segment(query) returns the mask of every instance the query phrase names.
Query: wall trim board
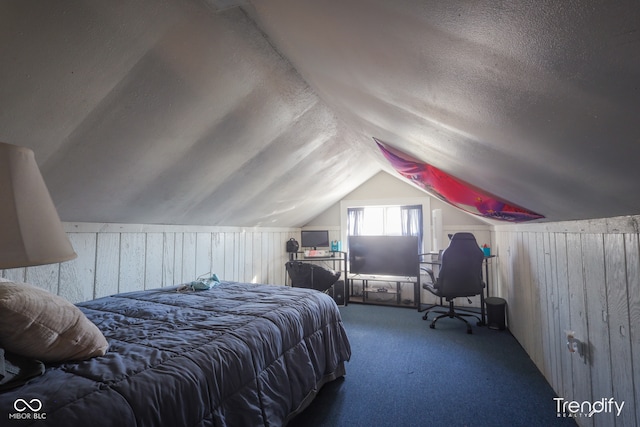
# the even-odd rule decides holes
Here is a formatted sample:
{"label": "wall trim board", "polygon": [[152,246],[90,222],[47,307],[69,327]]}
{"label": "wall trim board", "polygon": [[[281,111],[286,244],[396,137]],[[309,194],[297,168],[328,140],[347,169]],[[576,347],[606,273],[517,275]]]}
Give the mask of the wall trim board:
{"label": "wall trim board", "polygon": [[568,221],[544,223],[545,222],[515,224],[495,225],[491,228],[495,231],[525,232],[572,233],[580,233],[585,234],[596,233],[615,234],[640,233],[640,215],[634,215],[630,216],[623,216],[608,218]]}
{"label": "wall trim board", "polygon": [[300,231],[300,228],[290,227],[244,227],[222,226],[175,225],[149,224],[92,223],[85,223],[63,222],[63,228],[68,233],[80,232],[81,233],[125,233],[129,232],[138,233],[161,232],[290,232],[294,233]]}

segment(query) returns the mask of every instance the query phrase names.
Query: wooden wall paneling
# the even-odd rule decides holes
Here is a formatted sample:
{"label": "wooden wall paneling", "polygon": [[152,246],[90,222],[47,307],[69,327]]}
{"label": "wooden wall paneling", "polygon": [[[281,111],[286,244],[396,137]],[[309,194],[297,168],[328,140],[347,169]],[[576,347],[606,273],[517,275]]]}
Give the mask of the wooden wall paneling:
{"label": "wooden wall paneling", "polygon": [[520,314],[520,320],[522,323],[519,328],[519,333],[522,345],[526,348],[528,353],[532,355],[531,331],[533,327],[530,310],[531,288],[528,282],[531,278],[524,273],[525,267],[525,251],[528,249],[523,246],[523,233],[516,233],[514,237],[514,243],[517,248],[514,261],[518,267],[514,271],[515,281],[513,290],[518,293],[518,310]]}
{"label": "wooden wall paneling", "polygon": [[253,232],[251,237],[252,239],[252,254],[251,256],[252,260],[251,267],[250,282],[255,283],[265,283],[265,280],[263,280],[262,271],[263,256],[262,253],[262,238],[265,233],[261,232]]}
{"label": "wooden wall paneling", "polygon": [[[625,409],[620,417],[604,412],[592,417],[583,417],[576,421],[583,427],[606,425],[640,425],[640,409],[635,402],[640,394],[640,381],[636,380],[640,371],[640,245],[638,232],[630,231],[622,235],[618,229],[601,233],[595,223],[584,229],[577,226],[567,229],[547,230],[545,225],[538,232],[534,226],[520,230],[497,230],[493,236],[493,245],[499,255],[495,295],[507,299],[509,328],[535,362],[540,358],[539,347],[544,349],[543,363],[538,366],[559,396],[580,402],[592,402],[613,396],[617,402],[625,401]],[[586,358],[570,353],[566,347],[566,330],[573,330],[578,339],[586,343]],[[536,297],[541,305],[536,308]],[[534,328],[542,332],[539,337]]]}
{"label": "wooden wall paneling", "polygon": [[276,280],[274,284],[281,285],[285,285],[289,284],[289,280],[285,265],[289,258],[286,252],[286,241],[293,237],[300,242],[300,233],[296,234],[282,232],[278,234],[279,239],[273,239],[277,241],[277,246],[273,246],[274,271]]}
{"label": "wooden wall paneling", "polygon": [[287,274],[285,265],[288,260],[288,255],[286,252],[286,243],[291,237],[295,238],[300,243],[300,233],[292,234],[285,232],[276,232],[273,237],[270,249],[269,265],[271,270],[271,283],[278,285],[288,285],[290,282]]}
{"label": "wooden wall paneling", "polygon": [[628,295],[628,306],[630,330],[629,333],[631,345],[632,357],[632,376],[635,401],[635,425],[640,425],[640,404],[636,403],[640,401],[640,255],[639,234],[625,234],[626,264]]}
{"label": "wooden wall paneling", "polygon": [[182,282],[187,283],[196,279],[198,275],[196,268],[196,232],[183,232],[182,263]]}
{"label": "wooden wall paneling", "polygon": [[146,235],[145,270],[145,274],[144,289],[151,289],[165,286],[163,281],[164,241],[164,233],[160,232],[148,232]]}
{"label": "wooden wall paneling", "polygon": [[58,292],[59,295],[74,303],[94,299],[95,266],[96,262],[96,247],[97,237],[96,233],[70,233],[68,237],[78,256],[75,260],[68,261],[60,264],[60,282]]}
{"label": "wooden wall paneling", "polygon": [[[570,323],[567,329],[574,332],[576,338],[588,345],[589,331],[587,325],[587,315],[585,282],[582,258],[582,236],[578,233],[567,233],[567,276],[569,291],[569,309]],[[562,397],[579,402],[593,402],[593,397],[591,387],[591,371],[588,357],[582,357],[578,354],[570,354],[569,359],[571,363],[571,371],[573,383],[572,393]],[[593,418],[580,418],[580,426],[585,427],[593,426]]]}
{"label": "wooden wall paneling", "polygon": [[530,299],[530,287],[527,282],[530,278],[524,274],[524,249],[522,239],[522,233],[516,233],[515,238],[515,245],[517,249],[515,261],[517,266],[515,277],[516,280],[514,290],[518,295],[518,310],[520,314],[521,325],[519,327],[519,334],[521,338],[523,347],[526,348],[528,353],[532,355],[531,331],[534,326],[530,317],[531,313],[529,309]]}
{"label": "wooden wall paneling", "polygon": [[616,425],[623,426],[635,425],[635,401],[629,398],[634,395],[633,382],[629,380],[629,373],[633,373],[632,354],[630,333],[625,246],[624,234],[605,234],[604,239],[605,265],[605,276],[607,288],[607,303],[610,351],[611,351],[611,371],[613,391],[612,397],[618,402],[625,402],[625,408],[615,420]]}
{"label": "wooden wall paneling", "polygon": [[526,324],[524,329],[526,346],[533,361],[538,365],[542,366],[543,360],[541,356],[543,348],[540,331],[540,326],[542,319],[540,311],[540,301],[541,295],[539,291],[539,284],[535,273],[537,269],[536,238],[530,233],[524,232],[519,234],[518,238],[519,252],[519,261],[520,266],[519,273],[523,296],[522,303],[523,313],[526,319]]}
{"label": "wooden wall paneling", "polygon": [[126,232],[121,234],[120,268],[119,275],[119,292],[125,292],[143,290],[145,286],[146,244],[146,237],[145,233],[139,232]]}
{"label": "wooden wall paneling", "polygon": [[[605,276],[605,256],[603,242],[603,235],[599,233],[583,234],[582,244],[583,262],[585,274],[585,283],[589,332],[588,340],[589,344],[589,352],[588,359],[591,366],[592,378],[592,394],[594,400],[612,397],[612,386],[611,361],[609,343],[608,313]],[[614,425],[614,414],[599,413],[594,425]]]}
{"label": "wooden wall paneling", "polygon": [[244,231],[239,233],[235,233],[236,247],[235,280],[245,282],[245,272],[246,271],[245,264],[247,256],[247,235]]}
{"label": "wooden wall paneling", "polygon": [[276,233],[272,232],[264,234],[260,242],[261,250],[261,266],[259,272],[259,283],[269,284],[270,283],[274,283],[274,281],[270,280],[269,273],[269,265],[271,257],[270,243],[275,237]]}
{"label": "wooden wall paneling", "polygon": [[544,233],[545,255],[545,265],[548,301],[548,305],[549,323],[548,328],[545,332],[550,336],[548,341],[550,353],[551,373],[552,376],[550,382],[555,390],[559,392],[562,383],[561,374],[559,367],[559,345],[563,342],[563,338],[560,334],[559,317],[559,308],[557,277],[555,233]]}
{"label": "wooden wall paneling", "polygon": [[225,233],[221,232],[213,232],[212,235],[212,271],[217,275],[220,280],[225,280],[226,275],[225,272]]}
{"label": "wooden wall paneling", "polygon": [[510,330],[515,337],[521,342],[519,336],[520,314],[518,311],[518,297],[515,291],[514,283],[517,269],[515,263],[517,259],[517,249],[514,244],[514,237],[515,233],[505,233],[505,242],[507,249],[507,254],[504,272],[505,287],[508,298],[507,309],[507,315],[508,317]]}
{"label": "wooden wall paneling", "polygon": [[239,248],[238,271],[237,280],[242,282],[246,282],[250,281],[247,275],[250,274],[250,263],[251,261],[250,256],[252,248],[252,241],[248,237],[249,233],[243,232],[238,234],[239,240]]}
{"label": "wooden wall paneling", "polygon": [[209,273],[212,273],[212,237],[210,232],[198,232],[196,234],[195,273],[194,279],[201,276],[206,275],[210,277]]}
{"label": "wooden wall paneling", "polygon": [[[263,254],[264,258],[263,267],[263,271],[265,271],[265,283],[277,285],[282,283],[278,283],[277,276],[279,267],[276,263],[277,261],[275,256],[276,250],[275,251],[276,246],[280,241],[280,232],[273,232],[269,234],[269,239],[263,240]],[[287,255],[287,261],[288,259],[288,253]]]}
{"label": "wooden wall paneling", "polygon": [[22,282],[29,281],[76,302],[121,292],[179,284],[194,280],[198,275],[211,271],[216,273],[224,280],[238,280],[283,285],[287,283],[285,264],[289,257],[284,248],[289,237],[300,239],[299,230],[221,228],[217,230],[211,227],[168,226],[164,227],[138,224],[67,224],[67,231],[79,257],[75,260],[66,263],[35,267],[0,270],[2,278]]}
{"label": "wooden wall paneling", "polygon": [[571,320],[570,315],[571,305],[569,299],[568,268],[567,247],[566,233],[555,233],[556,261],[555,260],[557,279],[558,311],[558,325],[554,339],[559,357],[559,365],[561,377],[561,387],[557,390],[561,396],[571,396],[573,387],[571,372],[571,355],[566,346],[566,331],[570,329]]}
{"label": "wooden wall paneling", "polygon": [[120,233],[97,233],[96,256],[95,293],[96,298],[118,293],[120,276],[119,274],[120,266]]}
{"label": "wooden wall paneling", "polygon": [[504,232],[495,232],[494,239],[495,243],[493,248],[496,252],[497,258],[491,259],[492,266],[495,271],[494,275],[494,279],[491,284],[491,296],[497,296],[509,301],[508,295],[507,280],[506,274],[509,264],[509,253],[507,237],[508,234]]}
{"label": "wooden wall paneling", "polygon": [[236,233],[225,233],[225,280],[230,281],[236,281],[237,273],[237,259],[236,252],[237,254],[236,243]]}
{"label": "wooden wall paneling", "polygon": [[[275,256],[277,261],[276,264],[279,268],[278,269],[278,279],[277,284],[285,284],[288,276],[285,265],[288,258],[286,252],[286,242],[289,238],[293,236],[291,233],[284,233],[280,233],[280,242],[276,251]],[[300,232],[295,234],[295,237],[299,242],[301,238]],[[342,248],[345,250],[347,248]]]}
{"label": "wooden wall paneling", "polygon": [[556,388],[554,370],[554,353],[551,332],[554,327],[554,288],[551,280],[549,242],[548,235],[540,232],[537,251],[539,269],[537,273],[542,284],[541,287],[545,292],[540,295],[541,301],[541,306],[544,306],[545,316],[540,326],[544,331],[544,365],[544,369],[540,371],[545,375],[552,387]]}
{"label": "wooden wall paneling", "polygon": [[176,258],[175,249],[175,241],[176,233],[172,232],[165,232],[163,235],[163,250],[162,273],[162,286],[171,286],[179,283],[181,281],[176,280],[175,273]]}
{"label": "wooden wall paneling", "polygon": [[262,246],[259,242],[257,235],[262,233],[252,232],[245,233],[245,252],[243,256],[244,264],[244,274],[245,282],[253,283],[257,283],[260,270],[263,261],[260,259]]}
{"label": "wooden wall paneling", "polygon": [[265,261],[264,257],[266,254],[263,255],[263,239],[268,238],[268,233],[264,232],[254,232],[252,236],[252,255],[253,261],[251,266],[252,270],[251,277],[251,282],[256,283],[265,283],[266,281],[262,274],[263,268],[263,264]]}
{"label": "wooden wall paneling", "polygon": [[521,338],[523,346],[529,354],[532,354],[531,331],[534,326],[532,324],[529,307],[530,301],[530,286],[524,281],[530,278],[524,275],[524,250],[522,240],[522,233],[516,233],[515,238],[515,245],[517,249],[515,261],[517,266],[517,270],[515,276],[516,281],[514,285],[514,292],[517,292],[518,310],[520,314],[521,325],[519,327],[519,334]]}
{"label": "wooden wall paneling", "polygon": [[254,250],[253,245],[253,232],[248,231],[241,234],[244,241],[244,250],[241,255],[240,263],[242,266],[242,281],[251,283],[254,277],[253,269],[254,265],[253,254]]}
{"label": "wooden wall paneling", "polygon": [[549,284],[546,279],[546,265],[544,233],[534,233],[530,238],[532,245],[532,256],[535,260],[535,268],[531,268],[531,274],[537,290],[537,294],[535,298],[536,309],[539,314],[539,331],[534,332],[541,348],[535,353],[536,357],[539,362],[538,367],[545,377],[550,378],[552,370],[551,365],[551,346],[549,342],[550,338],[547,332],[549,330],[551,313],[549,309]]}
{"label": "wooden wall paneling", "polygon": [[184,273],[184,232],[176,232],[174,237],[174,284],[182,284],[187,282]]}
{"label": "wooden wall paneling", "polygon": [[15,282],[22,283],[26,282],[26,269],[24,268],[12,268],[14,269],[9,269],[3,270],[3,278],[10,280]]}
{"label": "wooden wall paneling", "polygon": [[501,246],[497,238],[499,237],[493,232],[491,236],[492,244],[492,253],[497,256],[489,260],[489,271],[491,283],[491,290],[493,296],[498,296],[502,295],[501,283],[500,282],[499,275],[501,259]]}
{"label": "wooden wall paneling", "polygon": [[254,274],[253,270],[255,261],[253,257],[254,251],[254,232],[247,232],[243,234],[245,245],[243,253],[243,257],[244,261],[242,267],[242,281],[247,282],[252,282],[254,278]]}
{"label": "wooden wall paneling", "polygon": [[[500,280],[505,282],[501,284],[501,288],[504,293],[503,296],[507,301],[507,308],[513,298],[513,290],[510,282],[512,279],[513,272],[512,259],[513,259],[512,254],[510,237],[510,233],[503,233],[503,238],[504,246],[505,250],[500,253],[503,254],[503,262],[501,263],[502,271]],[[509,318],[506,319],[509,321]]]}
{"label": "wooden wall paneling", "polygon": [[250,270],[249,265],[248,267],[247,262],[251,262],[249,254],[251,253],[251,240],[248,239],[248,233],[243,231],[244,232],[236,233],[237,237],[238,246],[237,247],[237,258],[238,256],[236,279],[238,281],[244,282],[248,282],[247,278],[245,274],[249,274],[248,270]]}
{"label": "wooden wall paneling", "polygon": [[489,291],[490,291],[490,296],[500,297],[504,298],[505,293],[503,289],[503,283],[500,276],[502,269],[500,257],[504,256],[504,247],[502,241],[503,233],[498,232],[494,232],[492,236],[493,244],[492,251],[497,257],[490,260],[490,269],[492,273]]}
{"label": "wooden wall paneling", "polygon": [[[588,334],[585,280],[583,269],[581,234],[575,233],[568,233],[566,237],[567,259],[567,270],[569,298],[569,309],[570,321],[568,330],[575,332],[575,337],[588,345]],[[590,364],[587,357],[582,357],[575,353],[570,355],[571,367],[569,373],[572,379],[572,390],[563,397],[580,402],[593,401]],[[579,420],[582,427],[593,427],[593,418],[584,417]]]}
{"label": "wooden wall paneling", "polygon": [[25,282],[43,288],[54,294],[58,294],[60,267],[60,263],[48,264],[27,268],[25,272]]}

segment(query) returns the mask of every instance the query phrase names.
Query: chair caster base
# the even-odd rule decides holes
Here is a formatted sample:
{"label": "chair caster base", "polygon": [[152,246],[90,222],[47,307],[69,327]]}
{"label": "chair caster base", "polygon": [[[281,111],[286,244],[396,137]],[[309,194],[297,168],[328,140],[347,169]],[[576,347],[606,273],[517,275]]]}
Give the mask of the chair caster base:
{"label": "chair caster base", "polygon": [[434,324],[430,324],[430,328],[433,329],[435,329],[435,325]]}

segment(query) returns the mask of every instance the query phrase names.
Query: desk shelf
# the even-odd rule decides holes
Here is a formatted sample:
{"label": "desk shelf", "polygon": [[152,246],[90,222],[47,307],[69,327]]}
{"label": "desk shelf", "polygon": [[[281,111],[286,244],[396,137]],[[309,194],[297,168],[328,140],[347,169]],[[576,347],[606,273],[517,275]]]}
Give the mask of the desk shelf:
{"label": "desk shelf", "polygon": [[358,303],[397,306],[417,308],[419,301],[418,294],[419,286],[417,278],[384,276],[371,276],[351,275],[348,280],[349,292],[349,302]]}

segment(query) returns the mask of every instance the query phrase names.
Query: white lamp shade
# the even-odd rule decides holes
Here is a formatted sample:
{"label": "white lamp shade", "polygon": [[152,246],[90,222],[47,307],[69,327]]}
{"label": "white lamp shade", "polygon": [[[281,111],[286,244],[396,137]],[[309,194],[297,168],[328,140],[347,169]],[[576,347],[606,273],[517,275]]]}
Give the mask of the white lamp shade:
{"label": "white lamp shade", "polygon": [[66,261],[77,257],[60,221],[58,214],[39,170],[32,150],[0,142],[0,269],[22,267]]}

